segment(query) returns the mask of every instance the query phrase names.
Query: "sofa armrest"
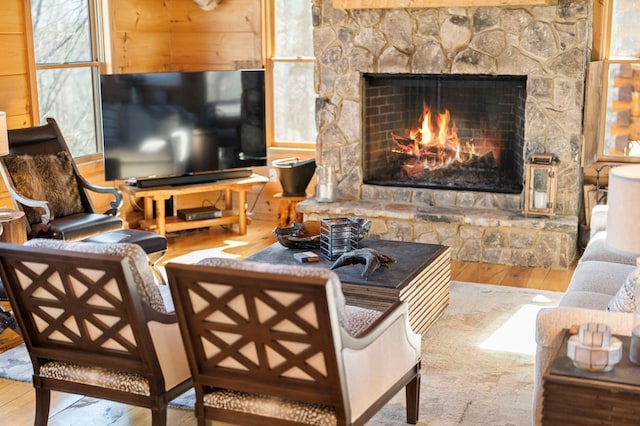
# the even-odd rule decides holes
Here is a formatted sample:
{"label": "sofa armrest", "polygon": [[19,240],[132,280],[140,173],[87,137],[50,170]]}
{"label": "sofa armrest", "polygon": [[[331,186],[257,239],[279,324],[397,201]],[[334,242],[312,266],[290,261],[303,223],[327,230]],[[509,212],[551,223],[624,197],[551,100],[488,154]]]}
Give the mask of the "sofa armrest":
{"label": "sofa armrest", "polygon": [[610,326],[613,334],[624,335],[630,335],[633,323],[633,317],[631,313],[616,312],[570,307],[544,308],[538,313],[536,321],[536,341],[537,347],[536,351],[533,404],[534,424],[540,424],[541,419],[543,398],[542,387],[542,380],[544,374],[553,360],[554,350],[563,338],[562,330],[572,326],[590,322],[602,323]]}

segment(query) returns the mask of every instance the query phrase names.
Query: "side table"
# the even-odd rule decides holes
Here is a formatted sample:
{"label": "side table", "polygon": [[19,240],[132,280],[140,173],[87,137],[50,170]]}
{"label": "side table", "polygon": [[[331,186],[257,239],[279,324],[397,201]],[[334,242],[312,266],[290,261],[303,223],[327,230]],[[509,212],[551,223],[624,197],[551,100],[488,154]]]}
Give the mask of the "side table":
{"label": "side table", "polygon": [[[0,241],[8,243],[23,244],[27,241],[27,230],[26,217],[24,212],[6,208],[0,208],[0,225],[2,226],[0,236]],[[4,332],[7,328],[17,331],[15,319],[11,313],[9,304],[6,302],[7,296],[1,282],[0,284],[0,311],[0,333]]]}
{"label": "side table", "polygon": [[556,356],[543,378],[543,390],[544,394],[542,418],[542,425],[640,425],[640,367],[630,362],[628,357],[630,340],[630,336],[615,336],[623,342],[623,352],[622,361],[609,372],[590,372],[574,367],[572,362],[566,355],[567,341],[570,336],[569,330],[565,330],[565,334],[557,349]]}
{"label": "side table", "polygon": [[27,230],[25,212],[5,208],[0,208],[0,223],[2,226],[2,231],[0,234],[0,241],[5,242],[19,244],[24,244],[27,240]]}

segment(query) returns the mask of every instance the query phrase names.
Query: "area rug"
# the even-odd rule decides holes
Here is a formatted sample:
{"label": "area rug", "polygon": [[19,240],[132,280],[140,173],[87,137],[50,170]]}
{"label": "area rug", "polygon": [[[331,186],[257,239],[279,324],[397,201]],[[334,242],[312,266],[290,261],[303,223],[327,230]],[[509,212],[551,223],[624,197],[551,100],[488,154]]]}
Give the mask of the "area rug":
{"label": "area rug", "polygon": [[[535,343],[534,336],[535,316],[540,308],[556,306],[563,293],[491,285],[451,282],[450,305],[442,316],[423,338],[422,345],[423,351],[419,424],[440,426],[459,425],[531,425]],[[25,381],[31,381],[31,365],[23,344],[0,355],[0,377]],[[400,392],[367,424],[376,426],[405,424],[405,392]],[[189,391],[171,402],[172,407],[192,409],[194,397],[193,392]]]}

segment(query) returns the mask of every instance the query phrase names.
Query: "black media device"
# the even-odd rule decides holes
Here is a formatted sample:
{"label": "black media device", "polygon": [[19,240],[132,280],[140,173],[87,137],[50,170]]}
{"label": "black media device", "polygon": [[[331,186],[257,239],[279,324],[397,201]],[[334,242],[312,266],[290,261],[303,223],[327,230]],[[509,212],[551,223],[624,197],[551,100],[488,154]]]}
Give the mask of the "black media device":
{"label": "black media device", "polygon": [[208,219],[217,218],[222,216],[222,211],[212,206],[208,206],[204,207],[196,208],[179,209],[177,212],[178,217],[186,221],[203,220]]}
{"label": "black media device", "polygon": [[264,96],[264,70],[234,70],[229,71],[180,72],[100,75],[101,105],[103,124],[103,144],[106,180],[126,180],[141,187],[200,183],[250,175],[252,166],[266,165],[265,109]]}

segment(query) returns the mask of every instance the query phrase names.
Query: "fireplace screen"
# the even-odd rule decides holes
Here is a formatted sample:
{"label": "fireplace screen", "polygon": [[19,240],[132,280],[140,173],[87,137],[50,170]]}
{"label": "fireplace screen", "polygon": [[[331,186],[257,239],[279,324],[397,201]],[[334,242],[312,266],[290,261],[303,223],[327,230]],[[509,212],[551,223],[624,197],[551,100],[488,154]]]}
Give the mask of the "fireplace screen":
{"label": "fireplace screen", "polygon": [[513,193],[521,193],[525,160],[523,159],[526,88],[526,77],[521,76],[422,75],[364,74],[364,137],[363,150],[365,183],[381,185],[423,187]]}

